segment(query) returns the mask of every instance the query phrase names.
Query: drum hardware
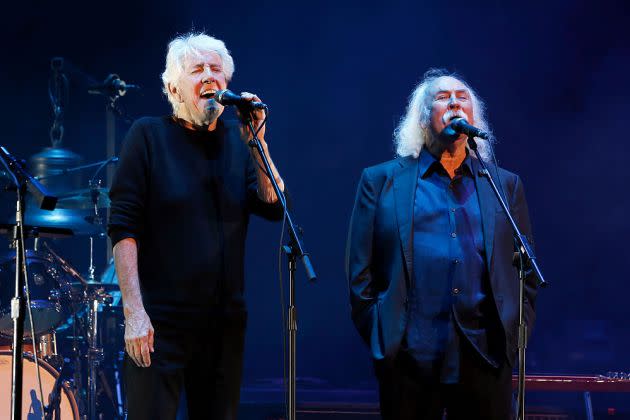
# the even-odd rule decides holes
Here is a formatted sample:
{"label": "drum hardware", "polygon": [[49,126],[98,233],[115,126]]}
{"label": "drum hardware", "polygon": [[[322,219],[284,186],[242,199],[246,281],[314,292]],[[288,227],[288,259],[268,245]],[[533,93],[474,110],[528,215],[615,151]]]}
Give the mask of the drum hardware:
{"label": "drum hardware", "polygon": [[[121,416],[121,399],[116,403],[111,389],[105,379],[101,367],[105,359],[100,334],[103,328],[100,312],[103,306],[109,305],[112,301],[112,297],[107,291],[119,291],[118,284],[104,284],[90,279],[91,274],[88,274],[88,279],[83,278],[73,267],[53,250],[45,241],[43,245],[54,259],[65,272],[76,280],[70,283],[72,290],[82,290],[75,298],[76,303],[86,306],[85,313],[87,322],[83,325],[78,320],[81,310],[73,310],[73,351],[75,364],[75,384],[83,384],[81,360],[84,355],[87,362],[87,392],[84,397],[80,394],[77,399],[85,403],[82,412],[86,413],[87,419],[96,419],[98,415],[97,406],[99,384],[111,402],[116,412]],[[83,356],[78,342],[78,337],[86,337],[87,349]],[[92,261],[88,270],[93,273],[94,267]],[[79,332],[85,330],[85,335]]]}
{"label": "drum hardware", "polygon": [[[87,393],[83,399],[80,394],[76,396],[85,409],[80,412],[87,413],[87,418],[98,419],[97,407],[98,395],[103,394],[111,403],[116,416],[122,417],[122,400],[117,372],[114,372],[114,382],[106,382],[103,367],[105,356],[100,337],[105,326],[100,324],[111,322],[109,308],[112,298],[109,292],[117,292],[120,288],[115,284],[104,284],[83,278],[68,262],[55,252],[47,242],[39,240],[36,244],[40,250],[27,250],[27,263],[30,269],[29,282],[32,286],[30,294],[38,296],[31,303],[34,319],[37,320],[40,312],[48,316],[40,317],[48,320],[45,326],[39,320],[36,337],[37,341],[36,347],[25,345],[25,355],[35,361],[35,354],[51,368],[59,371],[63,366],[63,359],[58,353],[55,329],[59,324],[58,317],[72,307],[73,318],[81,314],[80,306],[85,307],[85,324],[73,322],[75,329],[73,336],[73,356],[76,374],[75,383],[81,385],[81,360],[85,358],[87,365]],[[51,392],[52,397],[48,409],[44,406],[44,416],[51,416],[55,414],[55,396],[63,398],[62,391]],[[3,267],[12,261],[6,257],[3,263],[0,259],[0,274],[10,273],[11,269]],[[86,338],[87,349],[82,356],[78,340],[81,336]],[[54,310],[52,319],[47,311],[52,306]],[[110,384],[115,385],[116,393],[112,391]],[[108,313],[100,314],[107,307]]]}
{"label": "drum hardware", "polygon": [[[112,298],[107,291],[119,291],[115,284],[103,285],[96,280],[96,270],[94,258],[94,237],[105,237],[105,211],[109,206],[108,189],[101,187],[101,181],[95,178],[101,170],[118,159],[114,157],[104,161],[76,168],[76,170],[99,166],[86,189],[63,190],[69,185],[64,181],[57,183],[61,194],[58,209],[44,212],[32,197],[27,199],[26,226],[23,230],[36,236],[35,249],[26,251],[24,260],[29,270],[30,295],[34,299],[27,305],[33,313],[33,319],[36,329],[35,334],[21,333],[22,337],[34,336],[37,342],[29,346],[32,353],[20,351],[20,356],[25,355],[37,363],[40,359],[50,368],[59,370],[63,369],[63,357],[58,354],[55,332],[71,310],[73,320],[77,321],[81,307],[85,307],[85,323],[73,322],[73,336],[72,355],[68,361],[74,361],[75,379],[74,383],[89,392],[78,402],[84,402],[84,411],[89,419],[97,419],[97,396],[103,391],[111,402],[117,417],[123,415],[118,368],[114,369],[115,382],[106,382],[108,371],[103,371],[105,357],[102,345],[99,341],[103,321],[110,321],[99,313],[102,307],[111,303]],[[68,237],[78,235],[89,236],[90,255],[89,264],[85,278],[44,242],[41,251],[39,237]],[[16,263],[16,256],[10,258],[0,258],[0,334],[12,332],[10,296],[5,299],[3,293],[11,288],[2,279],[16,273],[9,266],[10,262]],[[39,180],[74,172],[74,168],[69,168],[70,158],[62,162],[54,154],[61,150],[54,147],[41,160]],[[59,379],[52,387],[46,387],[45,392],[52,390],[49,407],[35,407],[30,411],[41,414],[43,409],[46,419],[57,415],[56,405],[63,407],[63,392],[59,389],[70,386]],[[0,233],[14,234],[15,229],[12,223],[2,223],[0,227]],[[87,361],[87,388],[82,387],[82,359]],[[82,351],[79,336],[85,336],[87,349]],[[45,403],[46,393],[32,401]],[[116,384],[116,399],[113,392],[110,384]],[[43,204],[48,196],[38,197]],[[6,328],[2,325],[7,317]],[[22,401],[26,403],[27,392]],[[21,406],[18,400],[16,407]]]}
{"label": "drum hardware", "polygon": [[[111,372],[96,369],[102,364],[104,357],[102,345],[99,341],[103,321],[112,321],[104,314],[99,315],[100,309],[111,301],[108,291],[117,289],[112,285],[103,286],[96,281],[94,258],[94,237],[105,237],[103,210],[109,208],[108,190],[102,187],[96,179],[97,174],[110,163],[118,161],[116,157],[90,165],[76,166],[82,157],[61,147],[64,132],[63,119],[68,97],[68,81],[63,72],[63,58],[52,58],[53,76],[49,82],[49,93],[55,118],[50,134],[52,145],[30,159],[36,175],[25,177],[22,165],[2,148],[1,159],[7,170],[6,175],[17,187],[19,206],[15,223],[0,223],[0,234],[13,234],[18,256],[6,262],[0,257],[0,313],[6,308],[13,316],[20,308],[17,326],[5,328],[19,337],[12,358],[20,367],[16,378],[9,382],[13,389],[9,392],[0,392],[0,406],[3,394],[11,397],[13,415],[19,417],[22,403],[27,404],[29,394],[32,401],[23,414],[59,419],[78,418],[77,404],[68,391],[69,382],[60,380],[62,376],[51,365],[61,370],[63,361],[57,351],[56,332],[67,310],[71,309],[73,321],[73,358],[80,378],[82,356],[86,358],[90,366],[88,412],[90,420],[96,416],[95,392],[103,390],[113,403],[113,393],[104,377]],[[37,241],[29,257],[24,244],[27,234],[37,237],[52,237],[57,238],[81,235],[90,236],[90,264],[84,279],[68,264],[56,254],[39,251]],[[32,366],[38,363],[38,352],[43,360],[46,393],[49,397],[48,406],[42,407],[44,396],[37,397],[34,386],[29,392],[22,381],[21,366],[26,365],[31,380],[34,376]],[[108,117],[122,113],[114,105],[115,100],[129,89],[137,88],[113,76],[107,80],[118,83],[116,91],[98,91],[108,97]],[[35,273],[28,276],[27,295],[32,294],[33,301],[26,304],[33,315],[26,321],[36,325],[37,330],[26,334],[22,331],[24,306],[20,301],[27,268]],[[1,295],[9,288],[2,278],[12,273],[7,265],[12,260],[19,269],[12,269],[18,282],[16,304],[11,304]],[[99,166],[86,189],[77,189],[80,180],[77,171]],[[23,351],[21,339],[29,334],[36,342],[31,345],[32,354]],[[55,211],[42,211],[55,208],[56,198],[41,188],[39,180],[53,192],[63,194]],[[119,405],[115,405],[117,416],[123,415],[120,393],[120,383],[116,379],[116,388]],[[88,350],[81,355],[78,337],[86,336]],[[86,312],[85,320],[78,316],[81,309]],[[6,363],[0,354],[0,370]],[[74,410],[66,410],[70,398]],[[102,386],[96,391],[96,378]],[[53,178],[59,175],[66,175],[65,179]],[[118,379],[118,371],[114,370],[114,374]]]}
{"label": "drum hardware", "polygon": [[88,350],[87,356],[88,362],[88,420],[96,420],[97,410],[96,411],[97,393],[97,378],[100,366],[104,359],[103,350],[98,341],[99,323],[99,309],[101,304],[110,303],[112,298],[105,292],[103,288],[97,287],[89,294],[88,328],[87,332]]}
{"label": "drum hardware", "polygon": [[[71,284],[64,269],[54,259],[52,255],[46,252],[31,250],[26,250],[26,265],[29,273],[30,305],[34,323],[36,336],[46,334],[54,330],[65,318],[62,301],[70,295]],[[10,311],[10,298],[12,278],[15,274],[15,256],[11,255],[0,260],[0,335],[8,336],[12,335],[13,329]],[[29,337],[32,333],[26,328],[23,336]],[[31,322],[27,310],[25,322]]]}
{"label": "drum hardware", "polygon": [[[31,200],[27,202],[26,224],[30,226],[40,226],[43,230],[65,236],[73,235],[75,236],[106,237],[103,214],[110,206],[109,189],[101,186],[101,180],[96,177],[101,170],[111,163],[118,162],[117,156],[112,158],[90,164],[62,170],[61,172],[49,173],[36,177],[44,180],[87,168],[98,167],[88,183],[88,188],[66,190],[59,194],[56,210],[50,211],[42,211]],[[0,223],[0,230],[4,226]],[[57,232],[60,228],[62,232]]]}
{"label": "drum hardware", "polygon": [[54,417],[59,417],[60,413],[61,391],[61,375],[56,378],[56,379],[49,397],[48,405],[44,407],[44,420],[51,420],[56,418]]}
{"label": "drum hardware", "polygon": [[38,357],[44,360],[61,373],[64,363],[63,357],[59,355],[57,347],[56,335],[55,331],[50,333],[39,337],[37,337],[37,345],[38,343],[37,351]]}
{"label": "drum hardware", "polygon": [[[79,392],[72,397],[78,413],[84,413],[87,419],[99,418],[105,406],[98,405],[99,398],[110,401],[113,411],[105,410],[117,418],[124,418],[124,410],[120,377],[120,361],[117,352],[106,358],[103,345],[119,347],[115,340],[122,337],[122,311],[117,311],[118,307],[111,307],[112,297],[110,293],[119,294],[118,284],[91,281],[80,274],[46,242],[39,239],[34,244],[39,249],[27,250],[26,260],[30,269],[29,280],[32,295],[38,297],[31,302],[34,320],[38,319],[38,314],[53,307],[56,318],[42,317],[48,323],[44,326],[39,320],[36,335],[36,346],[26,344],[22,353],[26,357],[43,362],[46,369],[52,369],[59,373],[64,365],[62,356],[58,352],[56,334],[61,317],[71,311],[73,319],[73,337],[72,356],[66,361],[74,363],[75,376],[73,382],[59,380],[54,384],[46,385],[47,378],[43,377],[43,397],[48,406],[43,407],[45,418],[54,418],[59,410],[62,414],[61,419],[65,419],[64,414],[65,393],[73,387],[72,383],[79,385]],[[12,271],[8,266],[12,258],[0,259],[0,279]],[[82,372],[86,372],[87,386],[83,389]],[[85,338],[86,351],[81,351],[81,338]],[[31,409],[31,413],[41,412],[43,408]],[[87,372],[83,370],[82,360],[86,361]],[[32,401],[37,402],[43,398],[32,397]],[[114,272],[110,281],[117,282]],[[113,366],[111,370],[104,370],[104,366]]]}

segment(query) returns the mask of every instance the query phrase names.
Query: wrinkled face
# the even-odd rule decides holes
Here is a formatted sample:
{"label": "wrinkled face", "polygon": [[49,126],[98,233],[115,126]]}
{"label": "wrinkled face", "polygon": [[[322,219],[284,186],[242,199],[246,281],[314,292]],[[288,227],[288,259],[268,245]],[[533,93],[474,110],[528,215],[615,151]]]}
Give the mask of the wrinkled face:
{"label": "wrinkled face", "polygon": [[[458,117],[466,119],[470,125],[474,125],[473,105],[471,95],[467,87],[459,80],[449,76],[444,76],[435,80],[431,88],[431,109],[430,120],[431,130],[434,135],[439,135],[450,123],[454,118]],[[460,135],[457,140],[465,139],[466,135]]]}
{"label": "wrinkled face", "polygon": [[227,88],[227,82],[220,56],[214,50],[197,56],[186,57],[183,70],[175,86],[168,86],[172,93],[179,100],[180,104],[177,113],[178,117],[197,125],[212,125],[223,111],[223,106],[215,102],[212,98],[215,92]]}

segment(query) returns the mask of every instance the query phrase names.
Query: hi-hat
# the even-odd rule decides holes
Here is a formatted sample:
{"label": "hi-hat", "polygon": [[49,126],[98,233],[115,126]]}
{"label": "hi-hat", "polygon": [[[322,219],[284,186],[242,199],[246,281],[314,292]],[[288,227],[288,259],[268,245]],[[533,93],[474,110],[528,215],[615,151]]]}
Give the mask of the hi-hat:
{"label": "hi-hat", "polygon": [[57,209],[93,209],[96,202],[97,208],[110,208],[110,200],[108,194],[110,189],[98,187],[100,188],[90,188],[71,191],[58,196]]}

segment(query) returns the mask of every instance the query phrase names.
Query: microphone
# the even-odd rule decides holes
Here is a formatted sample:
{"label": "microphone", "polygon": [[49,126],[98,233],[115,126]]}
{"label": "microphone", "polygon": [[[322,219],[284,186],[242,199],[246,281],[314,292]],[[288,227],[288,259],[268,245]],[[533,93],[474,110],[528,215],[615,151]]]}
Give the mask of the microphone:
{"label": "microphone", "polygon": [[473,126],[468,123],[464,118],[457,118],[452,121],[448,127],[457,133],[466,134],[469,138],[476,137],[483,139],[489,139],[490,135],[484,131]]}
{"label": "microphone", "polygon": [[132,84],[129,84],[122,80],[120,78],[117,74],[110,74],[100,85],[92,86],[88,88],[88,94],[98,94],[110,97],[119,96],[124,96],[127,90],[136,89],[140,89],[140,86]]}
{"label": "microphone", "polygon": [[251,111],[258,109],[267,109],[267,105],[261,102],[247,100],[240,96],[227,89],[223,89],[216,92],[213,99],[220,104],[225,106],[232,105],[236,106],[242,110]]}

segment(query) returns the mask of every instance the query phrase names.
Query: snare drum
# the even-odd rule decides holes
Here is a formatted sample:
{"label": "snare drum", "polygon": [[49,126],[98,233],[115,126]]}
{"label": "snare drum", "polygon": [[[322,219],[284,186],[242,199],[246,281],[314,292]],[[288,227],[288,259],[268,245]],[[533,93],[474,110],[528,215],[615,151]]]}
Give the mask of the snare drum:
{"label": "snare drum", "polygon": [[[24,352],[23,359],[22,417],[23,419],[42,418],[37,372],[32,354]],[[12,354],[7,351],[0,351],[0,418],[11,418]],[[66,383],[62,383],[60,387],[61,396],[59,406],[60,420],[79,420],[79,413],[75,398]],[[59,373],[46,362],[39,358],[40,371],[43,391],[44,405],[48,404],[49,395],[52,391]]]}

